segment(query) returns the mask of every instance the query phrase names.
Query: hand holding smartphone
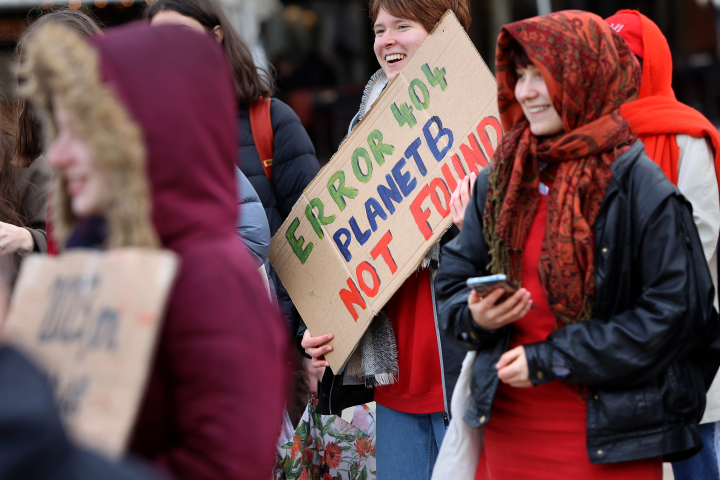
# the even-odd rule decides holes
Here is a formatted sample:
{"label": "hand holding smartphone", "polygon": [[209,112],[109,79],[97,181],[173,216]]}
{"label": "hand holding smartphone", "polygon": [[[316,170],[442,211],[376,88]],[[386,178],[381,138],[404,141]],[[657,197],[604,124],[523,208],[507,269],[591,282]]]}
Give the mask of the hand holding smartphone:
{"label": "hand holding smartphone", "polygon": [[[529,293],[526,289],[518,289],[503,275],[495,275],[491,276],[471,278],[465,282],[475,291],[468,298],[468,305],[474,322],[483,329],[492,331],[514,322],[524,317],[534,306]],[[500,288],[501,292],[495,293]]]}
{"label": "hand holding smartphone", "polygon": [[505,293],[498,302],[499,303],[505,300],[518,290],[507,278],[505,274],[499,274],[490,276],[478,277],[469,278],[466,282],[467,286],[473,289],[480,297],[484,297],[499,288],[505,289]]}

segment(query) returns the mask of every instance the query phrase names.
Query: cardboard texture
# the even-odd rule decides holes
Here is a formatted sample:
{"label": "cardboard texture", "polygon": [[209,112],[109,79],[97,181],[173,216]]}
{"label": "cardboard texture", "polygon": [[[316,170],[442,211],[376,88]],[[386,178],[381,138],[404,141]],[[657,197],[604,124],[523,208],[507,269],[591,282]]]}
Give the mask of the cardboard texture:
{"label": "cardboard texture", "polygon": [[62,417],[72,437],[80,443],[114,457],[124,452],[147,379],[166,304],[178,267],[177,256],[167,251],[136,249],[118,249],[106,252],[82,250],[68,252],[58,257],[32,256],[24,260],[12,300],[10,312],[2,333],[3,341],[16,345],[48,372]]}
{"label": "cardboard texture", "polygon": [[502,133],[497,106],[496,81],[454,15],[448,11],[400,75],[394,79],[329,162],[307,188],[272,241],[270,260],[313,336],[333,333],[333,351],[325,356],[334,373],[340,372],[374,316],[418,267],[426,253],[453,223],[448,204],[457,183],[467,174],[481,170],[491,159]]}

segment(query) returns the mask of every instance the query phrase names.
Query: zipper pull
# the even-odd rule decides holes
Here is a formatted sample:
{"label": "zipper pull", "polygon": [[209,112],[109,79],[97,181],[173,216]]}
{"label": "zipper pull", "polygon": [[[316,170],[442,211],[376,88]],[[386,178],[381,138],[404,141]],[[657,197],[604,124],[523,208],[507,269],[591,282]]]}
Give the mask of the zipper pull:
{"label": "zipper pull", "polygon": [[448,426],[449,428],[449,417],[447,412],[443,412],[443,417],[446,429]]}

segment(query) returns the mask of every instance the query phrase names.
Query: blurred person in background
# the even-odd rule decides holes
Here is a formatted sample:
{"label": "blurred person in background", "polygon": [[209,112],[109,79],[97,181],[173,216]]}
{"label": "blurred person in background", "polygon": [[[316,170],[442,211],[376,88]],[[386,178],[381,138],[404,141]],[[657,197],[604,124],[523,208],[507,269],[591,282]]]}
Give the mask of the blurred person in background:
{"label": "blurred person in background", "polygon": [[[717,249],[720,232],[720,201],[717,172],[720,167],[720,133],[702,114],[676,100],[672,85],[672,56],[666,39],[656,24],[638,11],[623,10],[605,20],[626,42],[641,63],[642,78],[638,100],[621,106],[621,112],[638,134],[649,155],[693,206],[693,214],[710,272],[717,292]],[[686,461],[674,463],[673,468],[676,480],[697,479],[720,479],[718,460],[718,443],[720,436],[720,384],[716,381],[708,392],[707,405],[700,428],[705,448],[700,454]],[[719,304],[716,295],[715,308]]]}
{"label": "blurred person in background", "polygon": [[[22,98],[18,98],[15,110],[15,142],[12,163],[20,168],[18,172],[18,188],[28,220],[28,224],[35,245],[33,250],[55,254],[57,249],[53,237],[51,223],[47,222],[48,214],[47,206],[53,173],[43,154],[43,137],[41,127],[31,105]],[[101,29],[93,18],[81,11],[68,8],[58,8],[45,13],[31,23],[23,32],[16,45],[16,59],[22,61],[27,40],[40,28],[51,22],[62,23],[86,38],[101,33]]]}
{"label": "blurred person in background", "polygon": [[[100,478],[111,480],[159,480],[163,478],[147,466],[130,459],[114,462],[78,446],[70,439],[63,424],[47,374],[25,355],[12,345],[2,344],[0,348],[0,383],[2,390],[0,397],[0,478],[46,480],[94,480]],[[14,279],[16,267],[8,257],[0,257],[0,325],[4,324],[10,300],[10,285]],[[12,145],[8,140],[0,144],[4,169],[11,169]],[[12,121],[4,118],[1,126],[5,135],[5,121]],[[3,134],[4,140],[9,138]]]}
{"label": "blurred person in background", "polygon": [[[440,261],[440,246],[451,240],[459,231],[453,226],[428,253],[415,274],[410,275],[372,322],[361,343],[367,341],[396,346],[393,352],[383,351],[382,357],[373,359],[373,363],[386,367],[381,372],[359,372],[365,381],[359,385],[344,381],[349,375],[358,376],[351,360],[343,373],[335,377],[330,369],[326,369],[320,388],[318,412],[324,414],[339,414],[343,409],[375,400],[377,407],[377,479],[413,478],[429,479],[448,424],[451,395],[459,375],[464,353],[440,335],[436,314],[434,275]],[[368,5],[375,38],[373,49],[381,68],[372,76],[365,89],[360,109],[352,121],[348,133],[361,121],[386,87],[407,65],[447,10],[452,10],[467,32],[471,19],[468,0],[371,0]],[[325,344],[333,338],[331,334],[314,337],[302,323],[298,333],[301,350],[313,358],[313,365],[321,368],[328,365],[323,356],[333,348]],[[362,347],[355,350],[361,355]]]}
{"label": "blurred person in background", "polygon": [[0,346],[0,383],[2,390],[0,397],[0,479],[65,480],[161,480],[165,478],[139,462],[127,459],[120,462],[113,462],[74,444],[65,430],[47,376],[13,346]]}
{"label": "blurred person in background", "polygon": [[[300,120],[290,107],[278,99],[272,99],[270,105],[270,121],[262,132],[251,129],[250,104],[272,97],[274,83],[270,74],[255,63],[249,49],[230,23],[220,7],[214,0],[158,0],[148,6],[145,15],[155,25],[170,23],[181,24],[201,32],[209,32],[223,48],[230,64],[235,88],[238,111],[234,124],[238,133],[240,146],[237,153],[236,162],[258,194],[264,208],[271,236],[275,235],[304,190],[320,170],[313,145]],[[298,422],[312,393],[317,396],[317,382],[321,373],[312,367],[309,361],[304,362],[298,357],[294,379],[293,400],[288,403],[288,410],[294,425]],[[294,336],[300,322],[300,317],[287,292],[272,268],[268,265],[273,287],[276,291],[288,325],[288,331]],[[269,135],[272,140],[272,158],[261,158],[256,143],[260,135]]]}
{"label": "blurred person in background", "polygon": [[270,250],[271,236],[263,206],[257,193],[249,181],[236,165],[234,170],[238,195],[238,216],[236,230],[236,234],[246,248],[255,265],[259,267],[263,276],[268,277],[264,266]]}
{"label": "blurred person in background", "polygon": [[[10,255],[16,253],[22,256],[35,252],[46,251],[46,245],[44,225],[33,224],[34,229],[30,227],[30,209],[36,205],[36,192],[30,193],[25,191],[31,187],[21,177],[20,173],[16,166],[12,165],[13,133],[7,126],[9,122],[6,112],[0,112],[0,156],[0,256]],[[33,200],[27,205],[22,201],[31,196]],[[14,260],[15,271],[19,264]]]}
{"label": "blurred person in background", "polygon": [[[606,479],[662,479],[662,459],[688,459],[703,447],[697,425],[705,406],[705,393],[719,366],[708,347],[720,332],[712,282],[692,216],[692,208],[646,154],[620,108],[640,91],[640,66],[626,44],[599,16],[570,10],[503,26],[497,45],[498,99],[505,135],[491,165],[479,175],[459,237],[444,248],[445,261],[438,274],[441,319],[446,335],[460,347],[478,353],[472,365],[472,400],[462,421],[486,429],[476,479]],[[503,288],[481,297],[465,285],[468,278],[502,273],[521,289],[503,300]]]}
{"label": "blurred person in background", "polygon": [[[4,118],[0,118],[0,257],[16,253],[22,256],[45,249],[45,231],[38,229],[30,228],[28,219],[30,215],[21,195],[19,185],[24,182],[19,178],[18,169],[12,163],[12,154],[13,136],[7,127],[8,121]],[[0,116],[5,117],[5,113],[0,113]],[[16,265],[17,270],[17,262],[12,262]]]}
{"label": "blurred person in background", "polygon": [[257,277],[256,269],[236,238],[237,194],[233,173],[237,144],[234,92],[224,54],[212,39],[180,26],[151,27],[142,23],[112,30],[89,41],[66,27],[50,23],[35,33],[28,42],[21,71],[21,93],[30,100],[43,120],[49,142],[47,157],[57,176],[50,205],[59,243],[68,248],[164,247],[180,255],[181,267],[170,298],[146,390],[129,443],[129,451],[144,458],[175,479],[262,479],[272,468],[286,390],[287,341],[277,310],[272,306]]}
{"label": "blurred person in background", "polygon": [[[43,155],[43,142],[41,126],[33,111],[32,105],[21,98],[17,101],[16,130],[16,139],[13,163],[21,167],[19,184],[24,204],[27,210],[34,213],[31,219],[31,225],[47,232],[47,252],[54,255],[57,250],[52,233],[52,224],[47,222],[47,202],[52,176],[52,172]],[[264,217],[264,210],[255,191],[240,171],[235,172],[239,195],[238,199],[239,211],[237,226],[238,235],[257,264],[262,265],[265,261],[269,252],[270,238],[269,229],[266,221],[261,221]],[[78,10],[67,8],[58,8],[43,14],[26,28],[18,42],[16,53],[17,59],[22,59],[25,44],[35,31],[50,22],[62,23],[88,38],[101,33],[101,28],[92,17]],[[40,251],[45,251],[40,244]]]}

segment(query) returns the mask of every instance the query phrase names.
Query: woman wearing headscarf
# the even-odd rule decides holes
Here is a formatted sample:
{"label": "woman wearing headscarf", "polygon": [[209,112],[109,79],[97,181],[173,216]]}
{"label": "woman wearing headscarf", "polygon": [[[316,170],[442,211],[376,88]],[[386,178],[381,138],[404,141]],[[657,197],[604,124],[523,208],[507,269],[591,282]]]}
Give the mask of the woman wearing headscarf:
{"label": "woman wearing headscarf", "polygon": [[50,141],[47,158],[57,175],[51,209],[59,243],[71,247],[102,248],[163,246],[180,256],[181,265],[168,305],[154,360],[128,448],[176,479],[259,479],[272,470],[286,387],[286,336],[276,309],[272,306],[252,262],[236,237],[237,195],[234,174],[237,137],[233,122],[236,113],[231,77],[222,51],[211,38],[178,26],[151,27],[143,23],[113,30],[89,42],[65,27],[50,24],[38,31],[28,43],[22,89],[44,119]]}
{"label": "woman wearing headscarf", "polygon": [[[626,44],[599,16],[570,10],[503,26],[497,46],[498,103],[505,134],[489,172],[480,172],[460,236],[444,248],[444,261],[438,276],[441,320],[447,337],[463,348],[478,352],[472,366],[472,400],[463,420],[472,427],[485,427],[484,441],[476,479],[662,478],[662,460],[689,458],[703,446],[697,426],[704,408],[704,395],[717,368],[717,361],[696,354],[718,336],[718,319],[713,304],[714,289],[701,248],[689,205],[637,142],[619,107],[638,94],[641,69]],[[465,286],[467,278],[502,273],[521,289],[502,302],[501,288],[481,298]]]}

